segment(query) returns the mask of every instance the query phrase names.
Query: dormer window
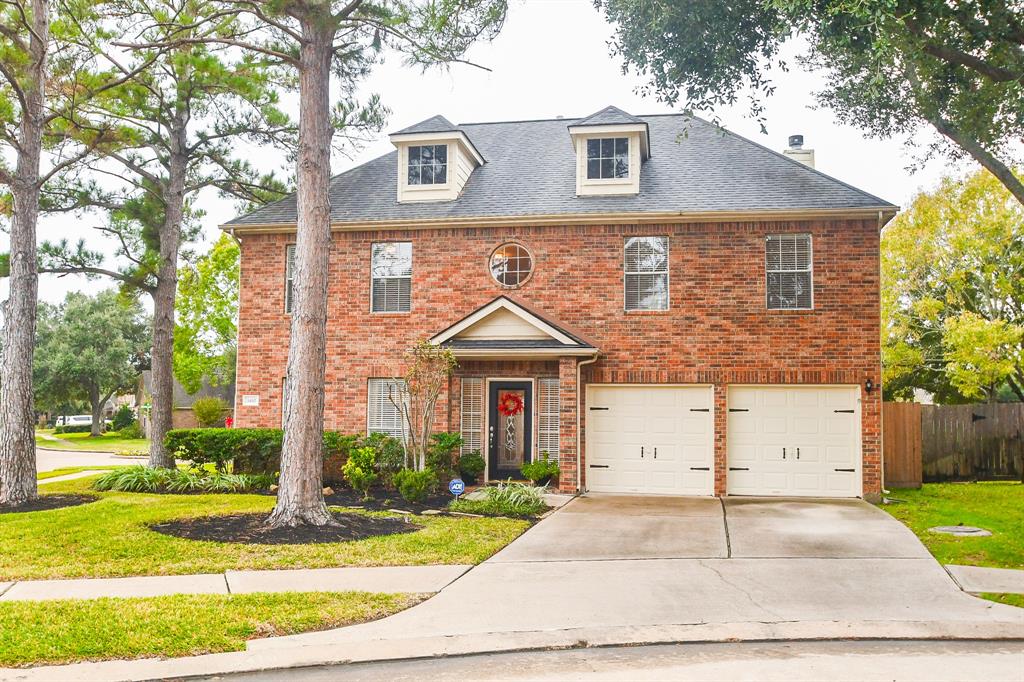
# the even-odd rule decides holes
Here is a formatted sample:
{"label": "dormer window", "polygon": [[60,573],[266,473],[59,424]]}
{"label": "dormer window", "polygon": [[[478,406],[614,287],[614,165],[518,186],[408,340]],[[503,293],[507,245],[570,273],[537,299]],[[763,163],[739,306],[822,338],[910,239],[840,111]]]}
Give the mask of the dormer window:
{"label": "dormer window", "polygon": [[448,153],[448,147],[445,143],[436,145],[425,145],[409,146],[408,151],[408,185],[442,185],[447,183]]}
{"label": "dormer window", "polygon": [[615,137],[617,138],[587,139],[587,179],[603,179],[628,178],[630,166],[629,159],[629,137]]}

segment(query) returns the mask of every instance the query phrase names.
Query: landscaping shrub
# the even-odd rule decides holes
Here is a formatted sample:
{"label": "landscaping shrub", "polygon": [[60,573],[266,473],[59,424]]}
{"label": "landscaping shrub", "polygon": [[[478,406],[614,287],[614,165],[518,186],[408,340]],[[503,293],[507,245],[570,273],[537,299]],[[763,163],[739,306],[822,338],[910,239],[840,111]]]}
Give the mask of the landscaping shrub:
{"label": "landscaping shrub", "polygon": [[508,482],[484,488],[485,499],[475,500],[458,499],[449,503],[449,510],[459,512],[524,518],[536,516],[548,509],[542,497],[546,488],[527,485],[520,483]]}
{"label": "landscaping shrub", "polygon": [[137,422],[134,411],[129,405],[121,405],[113,414],[111,426],[111,430],[119,432]]}
{"label": "landscaping shrub", "polygon": [[372,433],[362,438],[356,437],[356,447],[371,447],[376,451],[375,467],[380,476],[380,481],[385,487],[392,488],[396,487],[393,481],[394,475],[405,467],[405,452],[400,440],[384,433]]}
{"label": "landscaping shrub", "polygon": [[140,439],[144,438],[141,426],[137,421],[133,420],[130,424],[116,431],[117,437],[124,439]]}
{"label": "landscaping shrub", "polygon": [[211,464],[221,471],[226,471],[228,463],[234,462],[234,472],[270,474],[278,471],[283,433],[280,429],[214,429],[181,429],[168,431],[165,438],[165,446],[179,458],[186,460],[196,467]]}
{"label": "landscaping shrub", "polygon": [[459,459],[459,469],[463,479],[468,484],[475,484],[480,476],[486,468],[486,464],[484,459],[478,450],[462,455]]}
{"label": "landscaping shrub", "polygon": [[215,471],[164,469],[156,469],[140,465],[115,469],[101,476],[93,485],[94,489],[101,491],[193,493],[232,493],[255,492],[269,489],[276,481],[275,477],[267,475],[229,474]]}
{"label": "landscaping shrub", "polygon": [[228,406],[220,397],[202,397],[197,399],[193,402],[192,409],[200,428],[208,428],[220,426],[223,422],[223,416]]}
{"label": "landscaping shrub", "polygon": [[362,492],[364,499],[370,499],[369,489],[378,478],[375,468],[376,452],[373,447],[359,447],[352,450],[347,461],[342,469],[344,477],[355,490]]}
{"label": "landscaping shrub", "polygon": [[428,468],[434,469],[441,478],[451,478],[455,476],[457,469],[456,465],[458,452],[462,445],[463,440],[459,432],[440,432],[432,435],[427,451],[426,463]]}
{"label": "landscaping shrub", "polygon": [[549,453],[544,451],[540,460],[524,464],[520,469],[523,476],[532,482],[537,485],[544,485],[553,479],[557,479],[560,473],[560,469],[556,461],[549,458]]}
{"label": "landscaping shrub", "polygon": [[89,424],[73,424],[71,425],[64,425],[55,427],[55,434],[76,433],[90,433],[93,427]]}
{"label": "landscaping shrub", "polygon": [[403,499],[411,503],[422,503],[428,495],[436,490],[438,483],[437,473],[430,469],[419,471],[411,469],[401,469],[393,475],[394,483]]}

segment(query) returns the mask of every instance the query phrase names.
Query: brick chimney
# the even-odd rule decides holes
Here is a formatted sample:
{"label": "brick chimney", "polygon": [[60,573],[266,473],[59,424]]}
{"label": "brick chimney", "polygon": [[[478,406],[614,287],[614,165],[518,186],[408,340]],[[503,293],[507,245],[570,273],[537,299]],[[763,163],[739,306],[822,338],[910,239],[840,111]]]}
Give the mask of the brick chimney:
{"label": "brick chimney", "polygon": [[815,168],[815,153],[813,149],[805,149],[803,135],[789,135],[788,141],[789,147],[782,152],[788,157],[811,168]]}

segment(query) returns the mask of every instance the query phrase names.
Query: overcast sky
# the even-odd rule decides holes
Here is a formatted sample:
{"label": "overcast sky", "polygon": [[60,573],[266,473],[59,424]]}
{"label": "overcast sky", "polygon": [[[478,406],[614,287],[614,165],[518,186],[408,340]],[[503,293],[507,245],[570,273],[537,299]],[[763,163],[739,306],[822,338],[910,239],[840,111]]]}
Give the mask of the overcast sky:
{"label": "overcast sky", "polygon": [[[641,97],[635,90],[643,82],[634,75],[622,75],[621,62],[610,56],[608,45],[613,30],[588,0],[512,0],[509,16],[501,34],[493,43],[477,46],[469,55],[472,61],[487,66],[491,72],[460,65],[446,72],[436,70],[423,74],[392,59],[377,69],[366,83],[365,92],[377,92],[392,113],[383,132],[351,159],[336,158],[332,171],[336,173],[392,150],[386,134],[439,113],[455,123],[585,116],[611,103],[633,114],[671,113],[673,109],[652,98]],[[813,94],[822,84],[821,77],[796,70],[775,74],[777,89],[766,110],[768,135],[761,134],[757,122],[746,117],[744,107],[716,112],[727,128],[776,150],[784,149],[789,134],[804,134],[806,146],[816,150],[817,169],[904,207],[919,189],[931,187],[943,173],[963,172],[967,167],[950,168],[940,159],[911,174],[906,168],[915,160],[899,140],[871,140],[854,129],[838,125],[829,110],[814,110]],[[40,240],[84,237],[92,248],[110,248],[87,226],[99,221],[96,217],[79,220],[64,218],[45,218],[40,225]],[[40,298],[55,303],[69,290],[108,287],[107,281],[43,275],[40,282]],[[217,226],[233,216],[233,204],[212,194],[203,196],[202,206],[208,213],[202,224],[205,243],[211,243],[220,234]],[[263,158],[260,166],[274,165],[274,159]]]}

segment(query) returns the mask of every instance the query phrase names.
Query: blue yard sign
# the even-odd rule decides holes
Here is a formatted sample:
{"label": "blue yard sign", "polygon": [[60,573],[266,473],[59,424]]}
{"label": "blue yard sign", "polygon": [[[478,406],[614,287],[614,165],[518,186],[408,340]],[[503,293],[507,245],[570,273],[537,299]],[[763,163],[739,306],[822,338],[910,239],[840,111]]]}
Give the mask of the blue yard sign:
{"label": "blue yard sign", "polygon": [[449,491],[457,498],[464,493],[465,489],[465,485],[464,481],[458,478],[450,480],[448,487]]}

